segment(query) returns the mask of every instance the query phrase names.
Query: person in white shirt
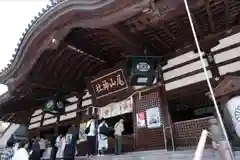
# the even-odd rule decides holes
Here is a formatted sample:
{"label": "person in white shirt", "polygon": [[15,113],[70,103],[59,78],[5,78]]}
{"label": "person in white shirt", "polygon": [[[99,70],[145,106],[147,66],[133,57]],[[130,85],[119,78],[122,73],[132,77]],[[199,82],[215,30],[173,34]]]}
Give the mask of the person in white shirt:
{"label": "person in white shirt", "polygon": [[[42,137],[39,141],[40,149],[40,157],[43,157],[44,152],[46,148],[46,140],[43,138]],[[37,139],[38,139],[38,138],[37,137]]]}
{"label": "person in white shirt", "polygon": [[87,135],[87,140],[88,156],[90,156],[95,155],[96,151],[96,121],[95,117],[91,117],[87,123],[85,132]]}
{"label": "person in white shirt", "polygon": [[27,147],[28,149],[28,142],[20,142],[19,144],[19,148],[14,154],[12,158],[12,160],[29,160],[29,155],[26,149]]}
{"label": "person in white shirt", "polygon": [[58,137],[60,138],[60,142],[58,146],[58,150],[56,156],[58,158],[63,158],[63,154],[65,147],[66,143],[65,142],[65,136],[61,136],[63,137]]}

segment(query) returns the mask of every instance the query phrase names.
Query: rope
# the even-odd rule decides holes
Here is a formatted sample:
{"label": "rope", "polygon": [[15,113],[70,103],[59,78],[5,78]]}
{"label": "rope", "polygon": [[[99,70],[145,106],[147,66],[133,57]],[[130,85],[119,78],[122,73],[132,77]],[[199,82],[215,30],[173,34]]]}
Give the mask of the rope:
{"label": "rope", "polygon": [[211,85],[209,77],[207,72],[206,65],[204,61],[202,52],[201,51],[199,43],[194,26],[193,22],[189,8],[187,0],[184,0],[185,6],[187,13],[190,24],[194,38],[201,63],[202,63],[202,68],[203,68],[206,79],[210,92],[214,105],[221,127],[222,128],[225,139],[226,139],[230,154],[231,154],[231,158],[234,160],[235,159],[234,156],[231,146],[231,145],[229,141],[227,133],[224,125],[223,122],[220,112],[218,108],[217,102],[213,91],[212,85]]}

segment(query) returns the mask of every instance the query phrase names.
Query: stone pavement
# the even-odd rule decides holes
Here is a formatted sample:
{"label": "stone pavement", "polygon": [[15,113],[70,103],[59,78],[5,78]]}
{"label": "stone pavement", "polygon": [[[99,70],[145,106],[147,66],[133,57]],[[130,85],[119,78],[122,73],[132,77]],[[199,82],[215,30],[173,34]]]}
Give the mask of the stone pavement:
{"label": "stone pavement", "polygon": [[[136,152],[135,152],[117,156],[113,155],[95,156],[90,158],[84,157],[76,157],[76,160],[161,160],[159,159],[164,160],[168,159],[175,160],[192,160],[194,156],[195,150],[179,151],[172,152],[159,150],[157,150],[155,151]],[[211,150],[205,150],[204,152],[203,159],[206,160],[216,160],[218,159],[215,151]]]}

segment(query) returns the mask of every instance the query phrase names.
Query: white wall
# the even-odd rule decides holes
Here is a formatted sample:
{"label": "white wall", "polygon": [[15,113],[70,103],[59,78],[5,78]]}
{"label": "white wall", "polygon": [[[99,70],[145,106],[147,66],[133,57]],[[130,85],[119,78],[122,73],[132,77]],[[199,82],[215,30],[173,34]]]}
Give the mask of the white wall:
{"label": "white wall", "polygon": [[[172,82],[166,84],[166,90],[168,91],[192,84],[206,80],[206,79],[203,72],[192,76],[186,77],[176,81]],[[170,71],[164,73],[164,80],[169,80],[175,77],[200,69],[202,66],[200,61],[198,61]],[[196,58],[200,56],[199,55],[193,52],[189,52],[187,53],[169,60],[167,65],[163,67],[163,71],[172,67],[178,65]],[[221,63],[234,58],[240,57],[240,47],[224,52],[222,52],[214,56],[214,58],[217,64]],[[216,47],[213,48],[212,51],[216,51],[220,49],[224,48],[239,42],[240,37],[240,33],[234,35],[221,40],[220,39],[220,44]],[[237,62],[219,67],[220,75],[224,75],[228,73],[235,72],[240,70],[240,61],[237,61]],[[209,70],[208,74],[210,78],[213,78]],[[208,64],[206,60],[205,59],[205,63],[208,67]]]}

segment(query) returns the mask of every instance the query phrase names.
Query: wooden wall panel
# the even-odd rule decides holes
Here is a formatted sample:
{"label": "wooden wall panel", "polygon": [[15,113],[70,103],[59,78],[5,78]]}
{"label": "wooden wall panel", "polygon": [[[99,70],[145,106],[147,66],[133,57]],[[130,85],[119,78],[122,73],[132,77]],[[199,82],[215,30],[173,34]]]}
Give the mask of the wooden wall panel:
{"label": "wooden wall panel", "polygon": [[[150,129],[146,127],[142,128],[137,128],[136,121],[136,114],[140,112],[144,112],[148,109],[155,107],[159,107],[159,111],[161,110],[160,107],[160,100],[158,94],[159,94],[158,90],[159,88],[158,87],[145,91],[141,92],[141,94],[137,94],[134,96],[135,106],[134,108],[133,106],[134,119],[133,117],[134,122],[135,142],[135,150],[139,151],[142,150],[164,149],[165,149],[164,135],[163,128],[163,124],[160,128]],[[146,115],[145,113],[145,117],[146,119]]]}
{"label": "wooden wall panel", "polygon": [[[184,121],[173,123],[174,134],[175,144],[177,148],[187,148],[196,147],[200,138],[202,130],[207,129],[208,131],[209,125],[208,120],[213,117],[207,117],[205,118],[196,119],[185,121]],[[210,139],[209,139],[206,144],[206,146],[210,146],[211,142]]]}

